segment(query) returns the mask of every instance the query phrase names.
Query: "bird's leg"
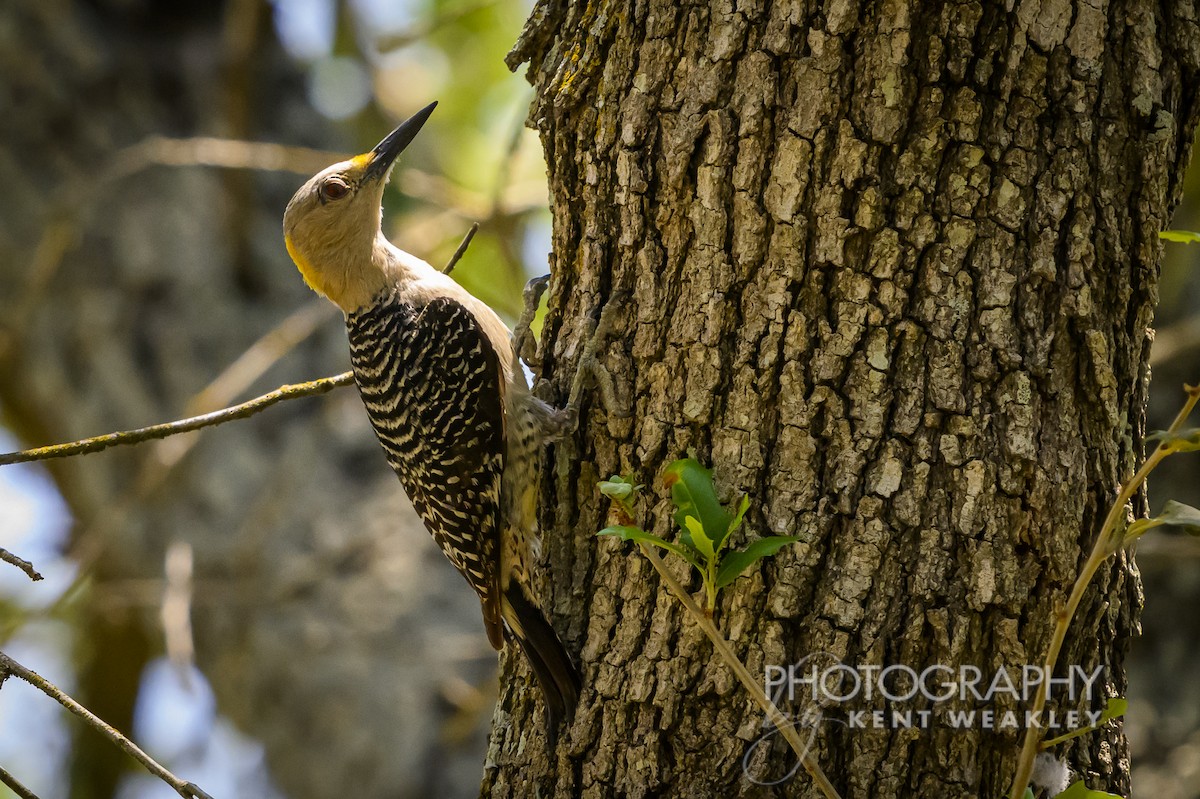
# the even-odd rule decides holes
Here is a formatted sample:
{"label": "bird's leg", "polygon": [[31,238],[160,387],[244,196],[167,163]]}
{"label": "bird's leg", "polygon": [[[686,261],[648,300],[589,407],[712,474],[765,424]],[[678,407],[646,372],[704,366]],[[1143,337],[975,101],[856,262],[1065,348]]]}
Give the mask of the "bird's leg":
{"label": "bird's leg", "polygon": [[[578,428],[583,391],[589,375],[593,378],[601,400],[612,418],[626,418],[631,415],[626,404],[618,399],[613,378],[597,357],[600,347],[610,336],[614,323],[616,309],[625,295],[621,294],[610,298],[597,319],[590,315],[585,323],[584,344],[565,407],[557,408],[530,393],[526,394],[529,400],[523,418],[531,422],[531,432],[540,445],[555,441],[561,442],[554,458],[553,472],[560,496],[570,495],[572,491],[572,465],[578,458],[578,443],[569,435]],[[524,292],[524,308],[513,337],[514,354],[519,362],[527,348],[532,350],[526,363],[532,364],[537,354],[529,328],[549,280],[549,275],[529,281]],[[557,503],[557,529],[571,529],[568,503]],[[540,377],[542,363],[538,358],[536,366]]]}
{"label": "bird's leg", "polygon": [[529,365],[531,369],[536,368],[540,374],[541,362],[537,355],[536,341],[533,339],[530,328],[540,303],[541,298],[549,283],[550,274],[528,280],[523,292],[523,309],[513,333],[513,351],[516,361],[522,361]]}
{"label": "bird's leg", "polygon": [[[597,319],[589,317],[584,337],[585,343],[571,387],[566,406],[559,409],[539,402],[538,423],[545,440],[556,440],[575,430],[578,424],[582,394],[590,375],[608,413],[623,419],[630,415],[625,402],[619,397],[612,376],[596,356],[600,348],[611,336],[615,318],[615,309],[621,305],[622,294],[612,296]],[[529,329],[549,280],[548,275],[529,280],[523,292],[524,307],[514,332],[513,345],[515,355],[540,371],[541,362],[537,357],[535,343]]]}

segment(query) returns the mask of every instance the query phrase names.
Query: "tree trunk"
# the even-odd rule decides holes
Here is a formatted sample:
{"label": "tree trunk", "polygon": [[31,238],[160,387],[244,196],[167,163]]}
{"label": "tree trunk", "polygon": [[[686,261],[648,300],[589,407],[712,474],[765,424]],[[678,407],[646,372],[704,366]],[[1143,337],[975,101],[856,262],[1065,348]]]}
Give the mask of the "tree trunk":
{"label": "tree trunk", "polygon": [[[579,355],[584,318],[609,301],[619,303],[619,331],[603,349],[603,361],[632,401],[633,419],[619,420],[593,402],[576,437],[556,449],[541,493],[554,619],[581,660],[585,686],[577,716],[554,758],[544,751],[535,693],[516,659],[507,659],[482,794],[495,797],[546,796],[815,796],[804,772],[772,788],[755,783],[786,776],[794,760],[778,742],[745,754],[764,732],[762,715],[637,551],[594,536],[607,512],[594,483],[627,470],[648,486],[644,527],[673,536],[658,473],[689,450],[713,465],[726,499],[748,491],[754,504],[736,544],[770,533],[808,536],[723,592],[715,619],[754,674],[822,652],[850,666],[975,666],[987,675],[1042,662],[1053,623],[1111,501],[1140,455],[1161,230],[1175,205],[1197,118],[1198,29],[1192,4],[1044,2],[938,4],[589,2],[546,2],[537,4],[511,62],[528,61],[537,96],[529,118],[540,130],[549,166],[554,228],[550,308],[543,338],[548,371],[560,397]],[[812,749],[844,797],[999,797],[1009,788],[1023,729],[950,728],[951,710],[1023,711],[1028,705],[1001,694],[989,701],[827,703]],[[1136,630],[1141,591],[1133,564],[1123,556],[1102,569],[1076,617],[1058,664],[1104,671],[1091,698],[1051,705],[1060,711],[1097,708],[1124,691],[1123,653]],[[1118,722],[1056,749],[1091,787],[1129,795],[1127,748]],[[933,710],[929,729],[848,729],[850,710]]]}

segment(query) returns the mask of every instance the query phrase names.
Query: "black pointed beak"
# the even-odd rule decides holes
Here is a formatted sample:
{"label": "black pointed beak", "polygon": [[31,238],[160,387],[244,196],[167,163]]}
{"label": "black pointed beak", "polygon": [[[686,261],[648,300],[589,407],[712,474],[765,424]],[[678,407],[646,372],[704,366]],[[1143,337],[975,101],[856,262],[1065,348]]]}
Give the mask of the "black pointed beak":
{"label": "black pointed beak", "polygon": [[397,157],[412,141],[423,126],[437,105],[435,101],[419,111],[386,136],[371,152],[371,159],[364,173],[365,180],[372,180],[384,178]]}

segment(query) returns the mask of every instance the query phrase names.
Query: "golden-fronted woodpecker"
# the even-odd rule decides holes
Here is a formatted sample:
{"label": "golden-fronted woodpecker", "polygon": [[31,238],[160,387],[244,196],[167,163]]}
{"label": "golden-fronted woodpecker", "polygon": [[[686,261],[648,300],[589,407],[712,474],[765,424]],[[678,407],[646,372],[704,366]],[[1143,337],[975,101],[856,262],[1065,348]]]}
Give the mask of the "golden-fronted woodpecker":
{"label": "golden-fronted woodpecker", "polygon": [[309,286],[339,306],[345,315],[353,373],[371,423],[387,459],[438,546],[479,595],[488,639],[497,650],[514,637],[528,660],[545,696],[549,736],[553,744],[559,723],[574,711],[580,688],[578,673],[531,591],[529,576],[536,536],[536,458],[542,430],[553,424],[556,411],[530,394],[507,328],[492,310],[443,273],[391,244],[381,230],[381,199],[395,159],[414,138],[435,107],[433,103],[396,128],[371,151],[326,168],[304,184],[289,202],[283,219],[286,248]]}

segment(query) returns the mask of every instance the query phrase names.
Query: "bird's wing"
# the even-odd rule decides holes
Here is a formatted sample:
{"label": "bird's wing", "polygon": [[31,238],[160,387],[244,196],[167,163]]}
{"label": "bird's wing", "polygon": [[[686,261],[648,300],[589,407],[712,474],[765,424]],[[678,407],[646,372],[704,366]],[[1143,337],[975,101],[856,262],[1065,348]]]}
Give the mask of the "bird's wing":
{"label": "bird's wing", "polygon": [[402,305],[374,324],[376,343],[385,353],[356,358],[356,376],[368,413],[389,459],[413,504],[439,547],[479,594],[489,640],[497,650],[503,646],[500,584],[502,477],[506,460],[505,441],[504,382],[498,354],[472,313],[456,299],[439,296],[418,309]]}

